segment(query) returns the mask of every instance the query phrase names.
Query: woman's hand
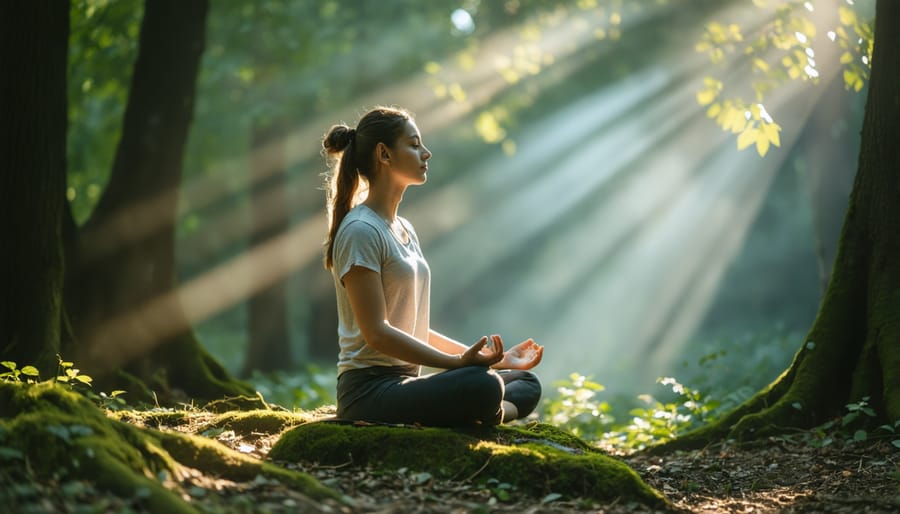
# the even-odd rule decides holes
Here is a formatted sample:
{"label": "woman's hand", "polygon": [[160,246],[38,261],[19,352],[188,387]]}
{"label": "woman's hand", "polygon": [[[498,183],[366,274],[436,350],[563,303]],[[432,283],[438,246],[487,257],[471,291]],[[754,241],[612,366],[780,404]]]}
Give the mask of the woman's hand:
{"label": "woman's hand", "polygon": [[[498,362],[491,367],[498,369],[509,369],[528,370],[533,368],[541,362],[543,350],[543,347],[537,344],[530,338],[507,350]],[[502,343],[499,336],[493,336],[495,343],[499,342],[502,349]]]}
{"label": "woman's hand", "polygon": [[502,341],[498,335],[491,336],[493,344],[489,346],[487,344],[489,339],[488,336],[484,336],[460,355],[460,367],[467,366],[495,366],[504,356]]}

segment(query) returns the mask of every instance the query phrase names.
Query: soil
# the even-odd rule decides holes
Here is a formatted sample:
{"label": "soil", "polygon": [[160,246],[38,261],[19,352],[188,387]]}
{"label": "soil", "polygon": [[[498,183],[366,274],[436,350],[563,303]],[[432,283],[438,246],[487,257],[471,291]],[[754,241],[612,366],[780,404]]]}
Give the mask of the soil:
{"label": "soil", "polygon": [[[696,513],[819,512],[853,513],[900,512],[900,490],[898,486],[900,451],[888,442],[838,443],[822,448],[813,447],[802,437],[772,439],[741,446],[722,444],[700,450],[657,456],[641,454],[617,455],[674,504],[675,511]],[[650,512],[646,507],[619,502],[601,505],[579,498],[567,498],[552,494],[542,498],[530,496],[510,486],[483,476],[444,480],[418,470],[402,469],[393,471],[362,469],[349,463],[336,466],[322,466],[311,463],[279,463],[308,472],[348,497],[350,506],[335,502],[317,503],[275,481],[259,478],[248,483],[237,483],[210,476],[194,469],[184,486],[186,499],[204,513],[393,513],[537,513],[602,512],[617,513]],[[28,485],[34,488],[34,501],[21,503],[13,512],[144,512],[140,498],[116,499],[93,490],[90,484],[68,483]],[[278,435],[260,433],[242,437],[228,430],[210,435],[235,450],[264,459]],[[199,417],[195,425],[168,428],[202,433]]]}
{"label": "soil", "polygon": [[[664,494],[678,511],[695,513],[822,512],[847,513],[900,513],[900,451],[888,442],[840,443],[818,448],[809,443],[810,439],[801,434],[793,438],[775,438],[739,446],[720,444],[701,450],[659,456],[618,454],[649,484]],[[531,497],[507,485],[479,477],[454,481],[437,479],[429,474],[409,469],[390,471],[358,468],[351,465],[326,466],[281,463],[310,473],[352,499],[354,507],[334,505],[308,505],[278,483],[225,486],[205,501],[209,513],[234,504],[234,496],[251,496],[253,508],[242,512],[297,512],[301,504],[312,512],[486,513],[652,512],[639,505],[619,504],[600,505],[579,498]],[[254,440],[244,440],[223,432],[218,440],[236,449],[264,458],[277,437],[264,435]]]}

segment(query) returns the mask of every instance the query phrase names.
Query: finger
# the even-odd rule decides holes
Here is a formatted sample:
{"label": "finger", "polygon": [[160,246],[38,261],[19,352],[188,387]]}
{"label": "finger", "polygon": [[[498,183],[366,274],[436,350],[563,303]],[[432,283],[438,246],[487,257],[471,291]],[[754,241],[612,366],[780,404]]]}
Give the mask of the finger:
{"label": "finger", "polygon": [[536,357],[533,362],[534,362],[534,366],[538,365],[541,361],[542,360],[543,348],[542,346],[539,346],[537,352]]}
{"label": "finger", "polygon": [[503,353],[503,344],[502,339],[499,335],[495,334],[490,336],[494,343],[494,348],[501,356]]}

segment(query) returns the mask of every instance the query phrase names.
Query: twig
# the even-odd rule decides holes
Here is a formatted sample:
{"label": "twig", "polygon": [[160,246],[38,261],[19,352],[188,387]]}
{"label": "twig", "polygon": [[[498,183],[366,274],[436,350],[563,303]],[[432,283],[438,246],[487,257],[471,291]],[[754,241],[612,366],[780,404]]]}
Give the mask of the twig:
{"label": "twig", "polygon": [[466,482],[470,481],[483,471],[489,464],[491,462],[492,456],[493,455],[489,455],[487,459],[483,465],[476,471],[474,473],[464,480],[464,482]]}

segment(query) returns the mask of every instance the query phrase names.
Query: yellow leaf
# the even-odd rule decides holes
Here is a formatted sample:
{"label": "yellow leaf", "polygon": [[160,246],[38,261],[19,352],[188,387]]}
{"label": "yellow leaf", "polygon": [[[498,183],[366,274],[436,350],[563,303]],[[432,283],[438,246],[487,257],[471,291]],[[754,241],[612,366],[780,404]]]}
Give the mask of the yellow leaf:
{"label": "yellow leaf", "polygon": [[769,65],[763,59],[757,58],[752,61],[754,62],[753,63],[754,67],[765,73],[769,71]]}
{"label": "yellow leaf", "polygon": [[757,141],[759,134],[759,130],[754,127],[750,126],[745,129],[737,138],[737,146],[740,151],[745,149]]}
{"label": "yellow leaf", "polygon": [[713,103],[707,110],[706,115],[709,118],[716,118],[720,113],[722,109],[721,104],[717,103]]}
{"label": "yellow leaf", "polygon": [[780,132],[781,128],[778,124],[774,123],[763,123],[760,128],[764,137],[769,141],[776,147],[780,147]]}
{"label": "yellow leaf", "polygon": [[708,105],[714,101],[716,97],[716,92],[710,89],[705,89],[698,92],[696,96],[698,103],[702,106]]}
{"label": "yellow leaf", "polygon": [[856,23],[856,16],[853,10],[845,6],[840,6],[839,10],[839,14],[840,22],[844,25],[851,26]]}
{"label": "yellow leaf", "polygon": [[760,120],[761,116],[761,111],[759,105],[760,104],[753,104],[749,107],[749,111],[751,114],[752,119],[756,120]]}
{"label": "yellow leaf", "polygon": [[849,70],[844,70],[843,76],[845,81],[846,88],[849,89],[855,86],[855,84],[859,79],[858,75],[855,71]]}
{"label": "yellow leaf", "polygon": [[732,109],[729,116],[728,125],[724,128],[728,129],[729,126],[732,133],[738,133],[743,131],[747,126],[747,122],[743,114],[743,112],[737,109]]}
{"label": "yellow leaf", "polygon": [[761,157],[765,157],[766,153],[768,152],[770,145],[769,140],[765,137],[758,137],[756,141],[756,147],[758,152]]}
{"label": "yellow leaf", "polygon": [[853,59],[852,55],[848,52],[844,52],[841,56],[840,61],[842,64],[846,64],[851,62]]}

